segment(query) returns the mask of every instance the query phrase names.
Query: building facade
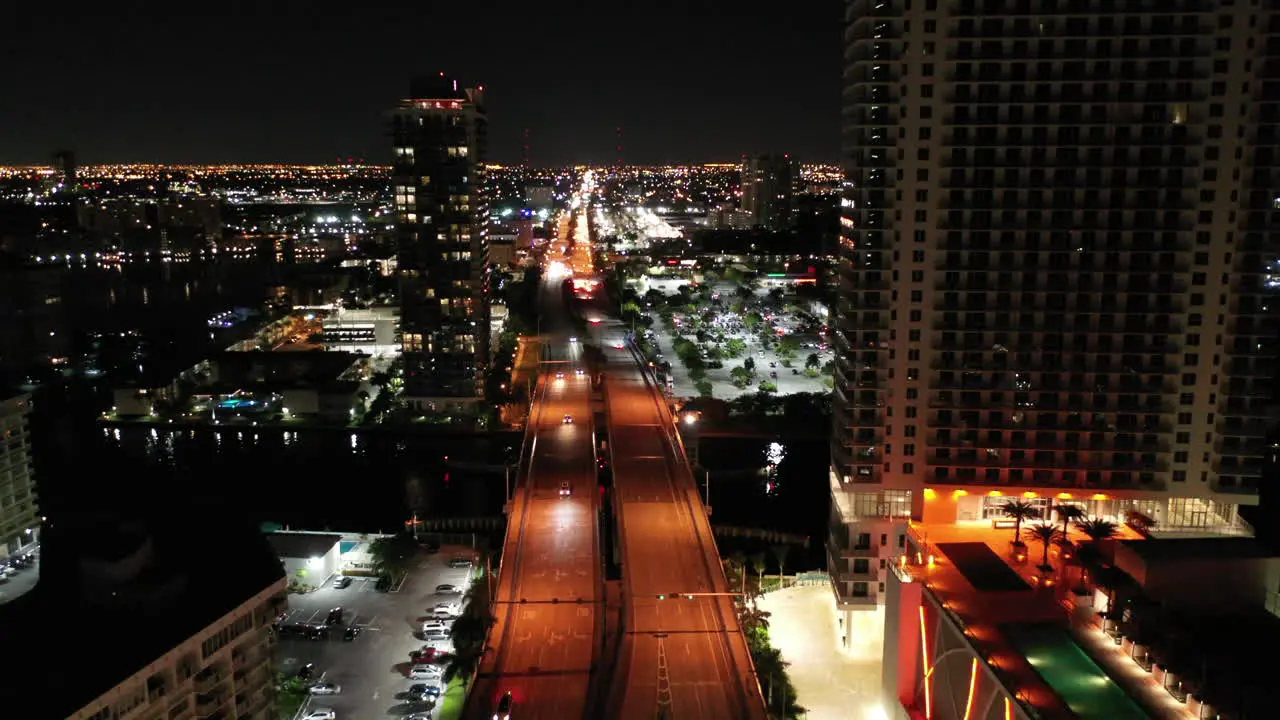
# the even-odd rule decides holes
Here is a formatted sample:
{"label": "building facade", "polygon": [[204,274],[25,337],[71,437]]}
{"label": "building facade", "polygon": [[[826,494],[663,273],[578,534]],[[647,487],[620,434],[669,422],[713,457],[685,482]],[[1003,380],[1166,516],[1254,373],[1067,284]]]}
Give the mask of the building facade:
{"label": "building facade", "polygon": [[28,418],[31,408],[31,397],[25,394],[0,401],[0,564],[7,557],[19,552],[38,538],[40,519],[35,482],[31,464],[28,430]]}
{"label": "building facade", "polygon": [[778,231],[784,231],[790,228],[793,214],[795,189],[800,180],[799,164],[788,155],[758,155],[744,157],[741,172],[741,209],[750,214],[755,225]]}
{"label": "building facade", "polygon": [[181,720],[216,717],[232,720],[273,720],[276,716],[274,647],[277,641],[271,626],[280,613],[287,609],[286,581],[281,577],[236,608],[69,716],[66,720],[114,720],[125,717],[141,720]]}
{"label": "building facade", "polygon": [[488,255],[486,238],[487,210],[482,194],[488,140],[483,88],[463,89],[444,75],[414,80],[411,94],[391,114],[394,151],[392,180],[396,204],[401,305],[401,344],[404,357],[405,396],[410,402],[425,405],[473,400],[480,396],[489,358],[487,292]]}
{"label": "building facade", "polygon": [[1236,510],[1257,500],[1275,360],[1280,215],[1276,173],[1280,84],[1274,78],[1277,13],[1255,2],[1171,0],[1153,15],[1143,3],[1052,0],[848,0],[846,7],[842,198],[835,418],[832,451],[831,569],[843,608],[874,607],[885,587],[884,561],[900,552],[905,521],[992,523],[1009,497],[1025,498],[1047,513],[1052,503],[1079,504],[1087,514],[1122,521],[1134,511],[1155,521],[1157,531],[1174,535],[1248,533]]}

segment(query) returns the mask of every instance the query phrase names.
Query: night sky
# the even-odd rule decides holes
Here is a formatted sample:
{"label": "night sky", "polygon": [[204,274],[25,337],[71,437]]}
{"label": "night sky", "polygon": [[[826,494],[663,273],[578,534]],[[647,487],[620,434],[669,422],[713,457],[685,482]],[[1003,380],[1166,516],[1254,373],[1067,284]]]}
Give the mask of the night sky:
{"label": "night sky", "polygon": [[482,0],[394,2],[284,1],[185,3],[122,0],[118,3],[23,2],[10,9],[0,41],[0,164],[47,164],[55,148],[72,147],[80,162],[329,162],[350,156],[387,163],[384,111],[406,93],[412,75],[444,71],[466,83],[486,86],[491,126],[491,160],[520,162],[525,128],[529,129],[533,164],[613,163],[616,127],[622,126],[624,163],[734,161],[747,152],[786,152],[805,160],[838,161],[842,6],[837,0],[800,0],[784,3],[686,2],[495,2]]}

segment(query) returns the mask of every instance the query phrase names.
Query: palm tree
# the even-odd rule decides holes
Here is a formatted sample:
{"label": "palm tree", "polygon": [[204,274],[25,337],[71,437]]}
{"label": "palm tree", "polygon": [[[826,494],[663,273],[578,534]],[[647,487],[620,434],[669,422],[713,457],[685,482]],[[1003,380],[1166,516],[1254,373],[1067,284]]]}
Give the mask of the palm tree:
{"label": "palm tree", "polygon": [[777,561],[779,570],[779,590],[783,586],[785,571],[785,563],[790,550],[789,546],[784,544],[772,546],[774,557]]}
{"label": "palm tree", "polygon": [[745,603],[747,567],[747,559],[745,555],[741,550],[732,552],[726,561],[727,565],[734,569],[734,577],[740,583],[743,596],[740,601]]}
{"label": "palm tree", "polygon": [[1110,539],[1115,537],[1119,534],[1119,529],[1117,523],[1100,518],[1095,517],[1076,522],[1076,528],[1090,538],[1093,543],[1099,543],[1104,540]]}
{"label": "palm tree", "polygon": [[1053,511],[1062,522],[1062,532],[1065,537],[1069,534],[1070,523],[1082,520],[1086,515],[1083,509],[1077,505],[1069,504],[1058,504],[1054,506]]}
{"label": "palm tree", "polygon": [[1008,500],[1000,507],[1005,516],[1015,521],[1013,544],[1019,544],[1021,535],[1022,523],[1026,520],[1040,517],[1039,510],[1029,502],[1022,500]]}
{"label": "palm tree", "polygon": [[1049,559],[1049,548],[1063,537],[1062,532],[1057,527],[1046,522],[1042,522],[1026,528],[1025,535],[1027,539],[1041,543],[1043,547],[1043,553],[1041,569],[1050,568]]}
{"label": "palm tree", "polygon": [[466,593],[463,614],[456,619],[449,632],[454,646],[454,652],[444,673],[444,679],[446,684],[455,677],[468,677],[476,671],[484,654],[486,637],[495,620],[490,610],[489,578],[485,576],[476,579]]}
{"label": "palm tree", "polygon": [[756,594],[760,594],[763,588],[763,575],[766,569],[765,556],[764,552],[759,552],[752,554],[749,558],[749,562],[753,571],[757,574],[758,581],[756,589]]}

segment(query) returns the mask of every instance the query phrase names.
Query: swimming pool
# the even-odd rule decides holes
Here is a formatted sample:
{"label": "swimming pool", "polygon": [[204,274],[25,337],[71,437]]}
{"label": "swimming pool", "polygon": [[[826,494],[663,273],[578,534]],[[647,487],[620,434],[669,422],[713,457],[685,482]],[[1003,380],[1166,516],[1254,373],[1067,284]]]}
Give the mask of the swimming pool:
{"label": "swimming pool", "polygon": [[1066,629],[1052,624],[1003,625],[1000,630],[1026,658],[1041,677],[1081,720],[1149,720],[1150,716],[1121,688],[1102,671],[1074,641]]}

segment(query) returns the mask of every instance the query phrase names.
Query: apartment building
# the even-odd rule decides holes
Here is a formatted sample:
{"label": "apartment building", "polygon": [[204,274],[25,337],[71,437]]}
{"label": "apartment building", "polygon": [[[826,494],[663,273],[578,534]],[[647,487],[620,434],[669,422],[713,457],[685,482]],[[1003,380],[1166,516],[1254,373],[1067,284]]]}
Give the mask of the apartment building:
{"label": "apartment building", "polygon": [[1280,22],[1272,4],[1251,0],[1166,0],[1159,9],[1138,0],[849,0],[846,5],[842,198],[835,419],[832,445],[830,565],[841,608],[874,608],[883,601],[887,562],[903,551],[906,523],[997,523],[1008,498],[1024,499],[1048,514],[1053,503],[1078,504],[1087,514],[1121,522],[1139,512],[1164,536],[1249,534],[1237,508],[1257,503],[1276,359],[1280,240],[1279,83],[1274,78]]}
{"label": "apartment building", "polygon": [[28,418],[31,408],[31,395],[23,394],[0,401],[0,564],[6,557],[20,552],[38,538],[40,519],[36,489],[30,456],[30,441],[28,435]]}
{"label": "apartment building", "polygon": [[401,289],[401,334],[406,399],[419,406],[441,406],[479,399],[489,358],[489,320],[487,300],[488,251],[486,237],[488,212],[482,196],[488,140],[483,87],[460,89],[456,80],[441,76],[418,78],[412,84],[410,98],[403,99],[391,113],[394,152],[392,178],[396,206],[397,256]]}
{"label": "apartment building", "polygon": [[788,155],[765,154],[744,157],[741,168],[741,210],[750,214],[753,224],[776,231],[790,230],[794,214],[796,189],[800,182],[800,172],[799,163]]}
{"label": "apartment building", "polygon": [[[275,720],[274,619],[288,606],[284,569],[259,532],[228,522],[222,512],[217,523],[191,524],[190,517],[205,517],[201,510],[172,498],[165,508],[170,517],[140,519],[131,514],[76,515],[65,511],[48,518],[42,545],[42,579],[34,589],[0,608],[0,668],[7,680],[0,685],[0,703],[7,708],[30,707],[37,717],[73,720]],[[89,636],[94,652],[82,652]]]}

